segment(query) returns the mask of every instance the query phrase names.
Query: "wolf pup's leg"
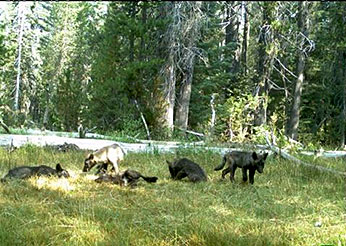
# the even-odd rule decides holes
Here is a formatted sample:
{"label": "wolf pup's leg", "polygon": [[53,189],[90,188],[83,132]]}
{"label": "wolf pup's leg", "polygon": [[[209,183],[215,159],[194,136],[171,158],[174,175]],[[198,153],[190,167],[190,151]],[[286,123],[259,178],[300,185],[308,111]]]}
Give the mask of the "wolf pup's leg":
{"label": "wolf pup's leg", "polygon": [[112,170],[113,172],[114,170],[115,174],[118,174],[119,172],[118,163],[116,162],[114,163],[112,163],[112,167],[113,165]]}
{"label": "wolf pup's leg", "polygon": [[222,177],[224,180],[226,173],[227,175],[230,171],[231,173],[231,167],[230,166],[228,167],[222,171]]}
{"label": "wolf pup's leg", "polygon": [[249,169],[249,180],[252,185],[254,182],[255,169]]}
{"label": "wolf pup's leg", "polygon": [[247,169],[243,168],[242,167],[243,178],[243,182],[246,182],[248,179],[247,173]]}
{"label": "wolf pup's leg", "polygon": [[182,170],[178,172],[174,179],[179,180],[184,178],[188,176],[186,172],[183,170]]}
{"label": "wolf pup's leg", "polygon": [[230,168],[231,169],[230,178],[231,182],[234,182],[236,180],[234,178],[235,172],[237,168],[237,166],[235,165],[231,165]]}
{"label": "wolf pup's leg", "polygon": [[96,167],[97,170],[95,174],[106,174],[107,172],[108,165],[107,163],[103,163],[99,165]]}

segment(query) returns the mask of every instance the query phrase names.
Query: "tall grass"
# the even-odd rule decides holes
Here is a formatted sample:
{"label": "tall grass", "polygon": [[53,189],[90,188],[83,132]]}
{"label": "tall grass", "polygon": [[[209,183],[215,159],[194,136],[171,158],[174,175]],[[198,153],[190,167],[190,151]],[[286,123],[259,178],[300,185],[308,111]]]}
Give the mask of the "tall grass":
{"label": "tall grass", "polygon": [[[160,245],[164,246],[179,245],[307,245],[346,245],[346,182],[342,178],[322,173],[271,157],[267,161],[263,174],[256,174],[254,186],[241,183],[241,170],[236,171],[236,181],[233,185],[228,179],[220,180],[221,173],[212,170],[221,160],[221,156],[208,151],[187,151],[180,149],[176,154],[144,153],[129,153],[119,169],[132,168],[146,175],[159,177],[158,183],[152,184],[141,181],[136,188],[122,187],[110,184],[97,184],[94,180],[93,170],[87,174],[81,172],[86,152],[60,153],[28,145],[10,154],[0,149],[0,173],[2,177],[12,167],[25,164],[35,165],[42,164],[53,166],[58,162],[72,174],[70,179],[47,178],[32,178],[22,181],[12,181],[0,184],[0,245]],[[193,184],[186,181],[171,181],[165,160],[172,160],[177,157],[186,157],[200,164],[208,174],[209,182]],[[315,222],[321,222],[321,227],[315,226]]]}

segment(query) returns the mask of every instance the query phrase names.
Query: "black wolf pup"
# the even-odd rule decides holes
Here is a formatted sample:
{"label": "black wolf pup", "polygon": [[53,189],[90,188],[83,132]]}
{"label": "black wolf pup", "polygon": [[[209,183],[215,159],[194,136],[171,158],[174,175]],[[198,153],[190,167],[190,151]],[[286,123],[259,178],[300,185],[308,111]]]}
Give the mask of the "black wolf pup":
{"label": "black wolf pup", "polygon": [[104,174],[99,177],[95,181],[99,183],[104,182],[113,182],[111,183],[117,184],[121,186],[135,186],[139,180],[141,178],[147,182],[150,183],[155,183],[158,179],[158,177],[151,177],[145,176],[140,173],[137,171],[129,169],[128,169],[124,172],[119,174],[115,174],[114,176],[108,174]]}
{"label": "black wolf pup", "polygon": [[249,169],[249,180],[252,185],[254,182],[254,177],[256,169],[260,173],[262,173],[264,168],[265,161],[268,155],[268,153],[261,155],[255,152],[231,151],[233,152],[226,153],[223,158],[222,163],[214,169],[216,171],[221,170],[227,162],[228,167],[222,171],[222,178],[224,178],[226,174],[230,172],[230,180],[234,183],[234,175],[237,167],[242,168],[243,177],[243,181],[246,182],[248,178],[247,173]]}
{"label": "black wolf pup", "polygon": [[166,160],[167,164],[168,162],[169,171],[171,175],[172,179],[177,180],[184,179],[182,178],[188,177],[188,179],[192,182],[207,181],[207,176],[204,170],[197,164],[190,160],[186,158],[182,158],[182,159],[177,160],[172,163]]}
{"label": "black wolf pup", "polygon": [[4,178],[0,180],[3,182],[9,179],[15,178],[16,179],[25,179],[34,176],[53,176],[69,178],[70,176],[67,170],[63,169],[60,164],[61,163],[58,163],[55,169],[45,165],[35,166],[22,166],[11,169],[4,177]]}

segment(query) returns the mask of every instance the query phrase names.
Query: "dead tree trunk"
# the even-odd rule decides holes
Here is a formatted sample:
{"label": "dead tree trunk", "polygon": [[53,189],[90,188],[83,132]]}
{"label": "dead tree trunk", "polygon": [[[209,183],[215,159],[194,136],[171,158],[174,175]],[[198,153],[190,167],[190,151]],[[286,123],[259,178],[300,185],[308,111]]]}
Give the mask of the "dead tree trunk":
{"label": "dead tree trunk", "polygon": [[259,42],[259,48],[258,53],[259,57],[258,66],[258,74],[255,78],[257,86],[254,95],[259,97],[259,105],[255,114],[255,125],[259,126],[267,123],[267,103],[269,91],[269,81],[272,71],[275,54],[274,36],[274,31],[271,25],[276,13],[274,12],[276,8],[277,3],[273,2],[264,2],[263,5],[263,20],[260,31]]}
{"label": "dead tree trunk", "polygon": [[301,39],[298,47],[299,47],[298,55],[297,72],[298,78],[297,78],[293,94],[293,99],[290,116],[288,120],[286,135],[292,139],[297,140],[298,134],[299,119],[300,111],[301,98],[303,86],[304,79],[305,59],[305,54],[304,45],[306,41],[306,37],[308,36],[307,19],[307,2],[301,1],[303,2],[299,2],[298,26],[299,27]]}
{"label": "dead tree trunk", "polygon": [[178,39],[179,33],[181,29],[181,2],[173,2],[171,3],[167,3],[167,7],[168,15],[172,15],[172,22],[169,26],[165,34],[165,39],[163,44],[168,50],[168,54],[166,58],[166,62],[161,70],[161,74],[163,78],[163,84],[162,88],[163,96],[163,106],[162,104],[163,112],[161,118],[164,128],[168,129],[168,133],[169,137],[172,134],[174,125],[174,108],[175,104],[176,82],[176,64],[178,49]]}
{"label": "dead tree trunk", "polygon": [[19,102],[20,92],[21,72],[21,60],[22,54],[23,36],[24,30],[25,18],[24,7],[25,7],[24,3],[19,2],[18,7],[18,19],[19,27],[18,46],[18,55],[16,61],[17,59],[17,74],[16,79],[15,94],[15,98],[14,109],[15,111],[19,110]]}
{"label": "dead tree trunk", "polygon": [[227,24],[225,29],[226,33],[225,38],[225,44],[229,51],[225,55],[230,55],[232,58],[232,62],[228,72],[232,74],[236,74],[238,72],[240,65],[240,46],[241,48],[239,37],[239,27],[240,23],[239,18],[239,13],[238,13],[241,9],[239,3],[235,2],[229,2],[231,3],[226,2],[226,20],[225,20]]}
{"label": "dead tree trunk", "polygon": [[246,75],[248,74],[248,70],[247,57],[249,41],[250,29],[250,25],[248,11],[248,3],[245,1],[242,2],[242,3],[244,11],[244,17],[243,15],[244,21],[243,40],[242,46],[241,57],[241,61],[243,68],[243,74]]}
{"label": "dead tree trunk", "polygon": [[182,58],[179,67],[181,67],[182,78],[182,82],[179,95],[177,102],[176,115],[176,122],[177,127],[185,130],[187,129],[189,112],[190,100],[192,87],[192,83],[194,70],[195,53],[196,47],[196,42],[199,34],[201,18],[201,2],[184,2],[184,14],[189,18],[184,19],[183,30],[182,28],[183,39],[180,41],[185,41],[185,43],[181,53]]}

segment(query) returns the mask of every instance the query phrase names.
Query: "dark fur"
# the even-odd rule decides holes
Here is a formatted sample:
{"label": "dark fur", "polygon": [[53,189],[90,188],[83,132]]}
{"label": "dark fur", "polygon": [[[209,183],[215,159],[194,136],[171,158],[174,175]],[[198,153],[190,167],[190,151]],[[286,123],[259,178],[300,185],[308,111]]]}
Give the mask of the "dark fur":
{"label": "dark fur", "polygon": [[254,182],[254,176],[256,171],[262,174],[264,167],[265,161],[269,153],[267,153],[260,155],[255,152],[234,151],[225,154],[223,158],[222,163],[213,170],[217,171],[220,170],[224,167],[226,163],[228,164],[227,168],[222,171],[222,178],[224,178],[227,173],[230,173],[230,180],[234,183],[234,178],[235,172],[238,167],[242,168],[243,176],[243,181],[245,182],[248,180],[247,171],[249,171],[249,180],[252,185]]}
{"label": "dark fur", "polygon": [[127,169],[124,173],[120,174],[117,174],[113,176],[108,174],[104,174],[99,177],[95,181],[99,183],[104,182],[109,182],[120,185],[121,186],[135,186],[139,180],[139,178],[143,178],[146,182],[153,183],[154,183],[159,179],[156,177],[150,177],[144,176],[140,173],[134,170]]}
{"label": "dark fur", "polygon": [[63,169],[62,168],[60,164],[58,162],[55,169],[45,165],[35,166],[22,166],[11,169],[4,177],[1,181],[5,181],[9,179],[15,178],[16,179],[23,179],[28,178],[34,176],[53,176],[69,178],[70,176],[67,170]]}
{"label": "dark fur", "polygon": [[188,177],[188,179],[192,182],[207,181],[207,176],[204,170],[197,164],[190,160],[186,158],[182,158],[182,159],[177,160],[172,163],[168,161],[165,161],[168,163],[169,171],[171,175],[172,179],[177,180],[184,179],[182,178]]}

